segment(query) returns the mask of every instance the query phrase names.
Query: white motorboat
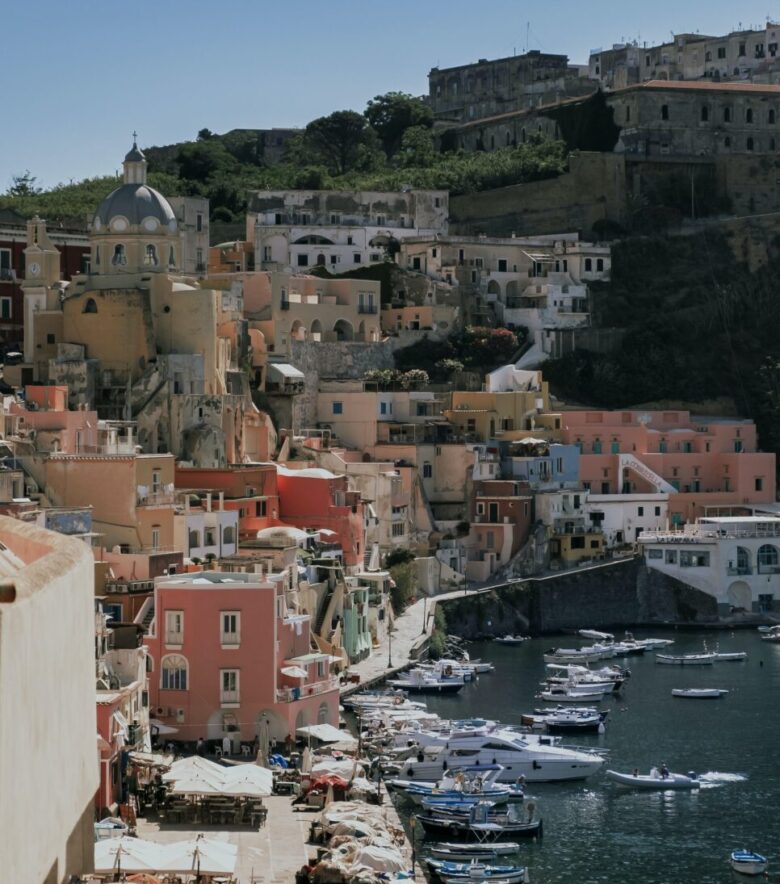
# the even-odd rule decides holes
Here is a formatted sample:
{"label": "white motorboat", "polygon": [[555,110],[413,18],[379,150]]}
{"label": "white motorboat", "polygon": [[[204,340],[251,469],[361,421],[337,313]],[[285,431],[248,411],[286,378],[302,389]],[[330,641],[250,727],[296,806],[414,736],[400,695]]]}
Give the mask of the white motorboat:
{"label": "white motorboat", "polygon": [[657,768],[653,768],[647,776],[637,773],[630,774],[611,770],[606,770],[606,776],[621,785],[633,788],[662,790],[677,789],[692,789],[699,788],[700,782],[692,775],[669,773],[664,776]]}
{"label": "white motorboat", "polygon": [[445,745],[421,747],[416,754],[392,766],[398,770],[397,776],[414,781],[437,782],[445,772],[469,767],[501,765],[502,769],[498,776],[498,782],[514,782],[523,775],[527,782],[541,782],[584,779],[600,770],[604,762],[598,753],[565,748],[554,738],[542,739],[538,736],[501,729],[485,734],[449,740]]}
{"label": "white motorboat", "polygon": [[565,678],[552,676],[540,684],[543,689],[552,691],[560,689],[567,690],[571,693],[598,693],[611,694],[617,692],[623,684],[610,680],[603,680],[591,677],[573,677]]}
{"label": "white motorboat", "polygon": [[761,634],[760,637],[762,641],[773,642],[780,642],[780,625],[776,626],[772,626],[768,631]]}
{"label": "white motorboat", "polygon": [[[642,639],[636,641],[641,644],[648,650],[656,650],[668,647],[674,644],[674,640],[653,638]],[[627,632],[627,639],[630,634]]]}
{"label": "white motorboat", "polygon": [[614,635],[610,633],[597,631],[592,629],[581,629],[577,631],[580,636],[597,641],[606,642],[614,641]]}
{"label": "white motorboat", "polygon": [[552,689],[545,691],[541,691],[536,697],[546,702],[561,703],[559,702],[572,703],[599,703],[604,699],[605,695],[604,691],[591,692],[569,688],[561,689]]}
{"label": "white motorboat", "polygon": [[509,634],[504,636],[495,638],[494,641],[501,644],[512,645],[519,645],[531,638],[527,636]]}
{"label": "white motorboat", "polygon": [[679,655],[656,654],[655,659],[656,663],[674,665],[710,665],[714,663],[717,654],[707,653]]}
{"label": "white motorboat", "polygon": [[399,688],[409,692],[420,693],[456,693],[464,687],[463,676],[439,677],[433,673],[429,673],[421,669],[415,668],[395,679],[391,679],[386,683],[395,688]]}
{"label": "white motorboat", "polygon": [[[558,648],[552,649],[543,655],[544,662],[550,664],[585,664],[599,661],[606,658],[602,651],[592,648]],[[610,653],[610,657],[615,655]]]}
{"label": "white motorboat", "polygon": [[763,855],[744,849],[733,851],[730,856],[730,866],[736,872],[748,876],[756,876],[763,875],[766,871],[768,867],[768,860]]}
{"label": "white motorboat", "polygon": [[500,856],[510,856],[516,854],[520,851],[520,844],[516,842],[494,842],[490,844],[446,842],[434,843],[431,849],[431,854],[437,859],[455,862],[466,862],[474,859],[479,860],[493,859]]}
{"label": "white motorboat", "polygon": [[444,884],[460,884],[460,882],[478,882],[489,881],[498,884],[526,884],[528,879],[525,867],[513,866],[500,866],[486,865],[476,861],[468,862],[458,862],[431,860],[426,860],[428,867]]}
{"label": "white motorboat", "polygon": [[476,673],[473,667],[469,664],[450,659],[441,659],[431,663],[418,663],[415,669],[435,675],[439,680],[457,680],[470,681],[475,677]]}
{"label": "white motorboat", "polygon": [[559,706],[548,710],[542,709],[535,710],[533,714],[525,713],[521,715],[521,723],[527,726],[545,729],[549,732],[557,732],[561,733],[578,732],[582,733],[593,732],[603,732],[608,712],[601,712],[593,707],[563,707]]}
{"label": "white motorboat", "polygon": [[671,690],[672,696],[684,698],[701,699],[711,699],[720,698],[726,695],[729,691],[724,689],[708,688],[696,689],[698,688],[692,688],[688,689],[675,689]]}
{"label": "white motorboat", "polygon": [[741,661],[746,660],[748,656],[747,652],[728,652],[722,653],[717,651],[715,656],[716,656],[715,662],[724,662]]}

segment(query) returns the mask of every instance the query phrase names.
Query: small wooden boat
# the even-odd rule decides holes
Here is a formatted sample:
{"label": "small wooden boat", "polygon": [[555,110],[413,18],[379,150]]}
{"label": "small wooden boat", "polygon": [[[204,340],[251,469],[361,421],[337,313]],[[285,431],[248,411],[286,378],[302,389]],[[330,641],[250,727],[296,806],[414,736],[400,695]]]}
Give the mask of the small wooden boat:
{"label": "small wooden boat", "polygon": [[673,689],[671,692],[673,696],[682,698],[701,699],[713,699],[720,698],[728,694],[729,690],[712,688],[710,689],[704,688],[700,689],[693,688],[689,689]]}
{"label": "small wooden boat", "polygon": [[521,845],[517,842],[509,842],[486,844],[471,844],[451,842],[437,842],[431,849],[431,853],[436,859],[454,862],[467,862],[473,859],[482,861],[504,856],[510,856],[519,852]]}
{"label": "small wooden boat", "polygon": [[481,843],[519,837],[542,837],[542,819],[533,819],[533,808],[529,805],[527,818],[511,811],[506,814],[495,813],[489,803],[483,802],[470,808],[466,814],[443,811],[418,815],[417,819],[427,834],[436,836],[447,835],[462,840],[477,841]]}
{"label": "small wooden boat", "polygon": [[661,664],[682,665],[710,665],[714,663],[716,657],[716,653],[703,653],[699,654],[676,655],[660,654],[655,654],[655,662]]}
{"label": "small wooden boat", "polygon": [[766,858],[760,854],[744,849],[733,851],[730,856],[730,866],[736,872],[748,876],[756,876],[764,874],[768,866],[768,862]]}
{"label": "small wooden boat", "polygon": [[667,790],[674,789],[690,789],[699,788],[700,783],[695,776],[671,773],[664,776],[654,767],[648,775],[637,774],[631,774],[608,770],[606,772],[607,777],[621,785],[632,788],[643,789]]}
{"label": "small wooden boat", "polygon": [[530,639],[530,636],[514,635],[510,634],[500,637],[496,637],[494,641],[501,644],[512,645],[518,645]]}
{"label": "small wooden boat", "polygon": [[496,866],[475,862],[468,863],[433,860],[428,859],[426,863],[429,869],[446,884],[451,882],[480,881],[487,881],[502,882],[502,884],[523,884],[528,881],[525,867],[515,866]]}

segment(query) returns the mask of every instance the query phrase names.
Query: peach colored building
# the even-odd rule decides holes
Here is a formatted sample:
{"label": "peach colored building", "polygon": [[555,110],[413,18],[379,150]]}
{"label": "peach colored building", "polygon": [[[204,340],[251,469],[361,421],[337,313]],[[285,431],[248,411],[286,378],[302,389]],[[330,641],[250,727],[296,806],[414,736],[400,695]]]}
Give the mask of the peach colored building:
{"label": "peach colored building", "polygon": [[279,465],[277,479],[280,498],[280,518],[283,523],[303,529],[324,529],[334,532],[333,540],[341,545],[345,565],[361,565],[365,554],[365,536],[363,504],[359,492],[350,489],[348,476],[338,476],[322,468],[289,469]]}
{"label": "peach colored building", "polygon": [[220,505],[227,510],[239,510],[239,538],[254,538],[258,531],[278,523],[280,509],[276,465],[269,463],[263,464],[241,465],[237,464],[222,468],[196,468],[176,465],[175,480],[177,490],[191,490],[195,489],[222,495]]}
{"label": "peach colored building", "polygon": [[680,524],[693,521],[715,507],[726,508],[772,502],[775,498],[775,455],[758,451],[755,425],[750,419],[697,417],[684,410],[652,411],[589,411],[562,411],[562,441],[580,447],[580,477],[584,488],[596,495],[655,492],[669,495],[668,507],[671,524]]}
{"label": "peach colored building", "polygon": [[234,753],[240,752],[240,742],[252,743],[266,719],[271,739],[283,740],[304,725],[320,723],[338,724],[338,682],[330,673],[329,655],[312,651],[309,614],[296,613],[294,593],[287,590],[285,576],[214,572],[208,571],[156,580],[153,621],[145,642],[152,659],[150,680],[151,714],[178,729],[178,740],[195,741],[199,738],[221,742],[227,737]]}

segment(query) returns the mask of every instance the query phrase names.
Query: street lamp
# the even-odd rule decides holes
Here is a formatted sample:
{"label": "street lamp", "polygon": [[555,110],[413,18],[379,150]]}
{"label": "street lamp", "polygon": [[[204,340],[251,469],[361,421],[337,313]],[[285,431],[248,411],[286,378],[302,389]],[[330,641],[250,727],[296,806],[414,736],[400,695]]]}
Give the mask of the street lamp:
{"label": "street lamp", "polygon": [[393,666],[392,659],[392,632],[390,626],[388,629],[388,662],[387,666],[389,670]]}

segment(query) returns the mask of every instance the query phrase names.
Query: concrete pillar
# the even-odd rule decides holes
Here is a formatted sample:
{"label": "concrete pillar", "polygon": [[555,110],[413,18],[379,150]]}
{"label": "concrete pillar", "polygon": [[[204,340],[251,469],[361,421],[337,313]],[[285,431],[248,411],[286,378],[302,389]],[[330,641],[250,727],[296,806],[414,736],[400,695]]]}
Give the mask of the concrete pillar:
{"label": "concrete pillar", "polygon": [[212,512],[212,493],[209,491],[206,496],[206,510],[208,513]]}

